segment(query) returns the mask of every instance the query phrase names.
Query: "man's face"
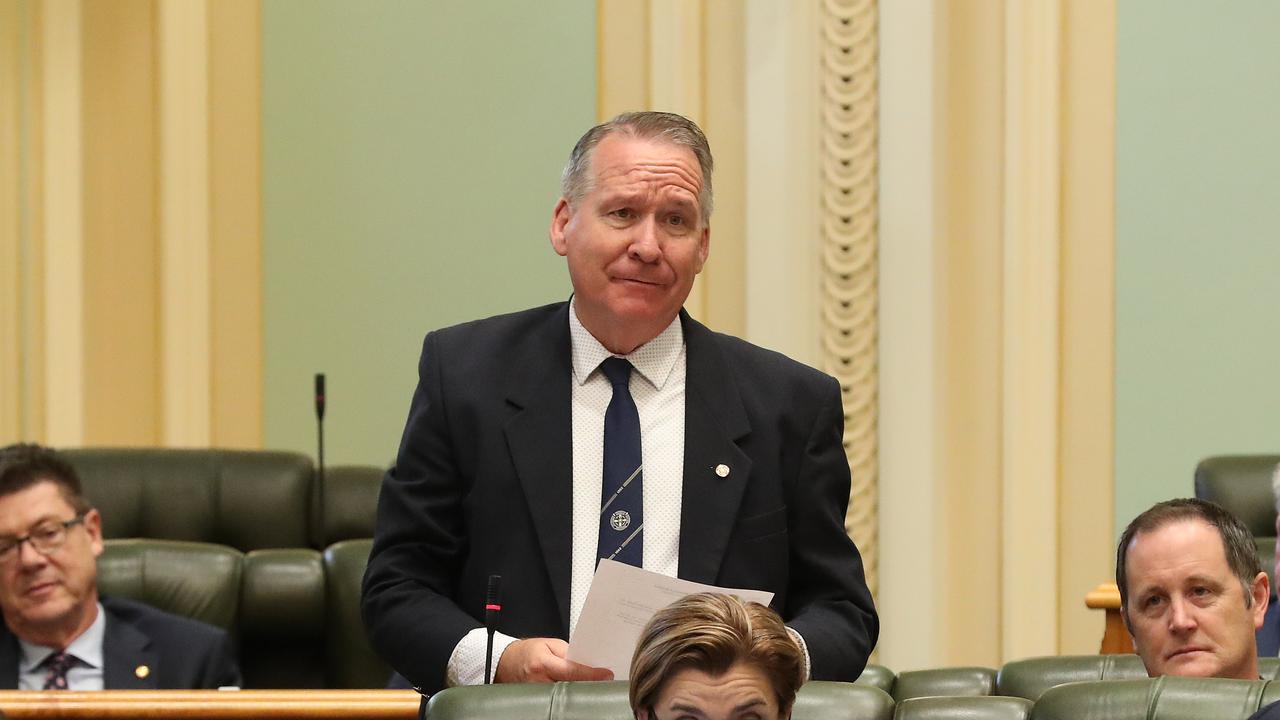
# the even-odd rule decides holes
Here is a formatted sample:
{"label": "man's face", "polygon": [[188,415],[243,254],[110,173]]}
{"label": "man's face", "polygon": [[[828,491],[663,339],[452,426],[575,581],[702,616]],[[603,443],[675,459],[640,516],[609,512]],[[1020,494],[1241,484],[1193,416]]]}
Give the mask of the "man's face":
{"label": "man's face", "polygon": [[785,720],[790,717],[789,709],[780,709],[770,682],[761,670],[752,665],[737,663],[722,675],[713,676],[694,668],[685,668],[666,680],[659,693],[651,715],[648,709],[640,709],[637,716],[640,720],[673,720],[693,717],[699,720]]}
{"label": "man's face", "polygon": [[1269,593],[1267,575],[1260,572],[1251,584],[1252,607],[1247,607],[1244,588],[1228,566],[1223,541],[1213,526],[1198,518],[1173,522],[1148,533],[1138,533],[1130,543],[1127,560],[1128,604],[1124,611],[1135,647],[1151,677],[1163,675],[1257,679],[1258,668],[1255,632],[1262,624]]}
{"label": "man's face", "polygon": [[702,224],[699,200],[703,180],[697,159],[689,149],[668,143],[634,138],[622,132],[607,136],[594,149],[590,171],[593,181],[586,195],[572,205],[562,197],[555,209],[549,234],[555,252],[566,257],[575,295],[576,311],[584,326],[613,352],[626,353],[660,333],[676,317],[709,253],[709,229]]}
{"label": "man's face", "polygon": [[[0,608],[8,625],[17,634],[28,639],[43,637],[80,622],[89,607],[97,602],[96,581],[96,559],[103,550],[100,515],[92,509],[81,523],[67,529],[65,543],[43,555],[28,542],[24,542],[7,555],[0,558]],[[0,537],[11,538],[22,537],[72,519],[77,515],[53,482],[40,482],[26,489],[0,498]]]}

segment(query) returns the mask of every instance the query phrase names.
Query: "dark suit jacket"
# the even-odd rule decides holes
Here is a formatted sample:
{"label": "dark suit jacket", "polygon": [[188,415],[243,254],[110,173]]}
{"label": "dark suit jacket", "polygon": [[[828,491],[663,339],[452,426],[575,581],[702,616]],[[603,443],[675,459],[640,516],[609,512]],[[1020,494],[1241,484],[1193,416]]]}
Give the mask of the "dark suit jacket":
{"label": "dark suit jacket", "polygon": [[1280,652],[1280,607],[1277,603],[1277,596],[1273,593],[1270,598],[1270,603],[1264,616],[1263,626],[1257,630],[1256,635],[1257,650],[1259,657],[1276,657]]}
{"label": "dark suit jacket", "polygon": [[[223,630],[198,621],[164,612],[144,604],[123,598],[102,597],[101,602],[106,613],[104,643],[104,689],[215,689],[222,686],[243,684],[227,635]],[[21,650],[16,637],[0,622],[0,689],[16,689]],[[136,669],[143,664],[150,669],[146,677],[138,678]]]}
{"label": "dark suit jacket", "polygon": [[[364,581],[363,614],[372,644],[393,667],[429,693],[443,686],[448,658],[459,640],[481,622],[488,574],[503,575],[504,605],[500,631],[519,637],[568,637],[571,552],[571,355],[566,302],[435,331],[424,339],[419,375],[397,461],[382,483],[374,542]],[[778,354],[712,331],[681,314],[687,350],[686,430],[678,576],[698,582],[774,591],[774,607],[807,642],[814,679],[854,680],[861,672],[878,635],[878,622],[858,551],[843,529],[851,479],[842,445],[843,412],[836,380]],[[721,463],[732,470],[722,479],[713,470]]]}

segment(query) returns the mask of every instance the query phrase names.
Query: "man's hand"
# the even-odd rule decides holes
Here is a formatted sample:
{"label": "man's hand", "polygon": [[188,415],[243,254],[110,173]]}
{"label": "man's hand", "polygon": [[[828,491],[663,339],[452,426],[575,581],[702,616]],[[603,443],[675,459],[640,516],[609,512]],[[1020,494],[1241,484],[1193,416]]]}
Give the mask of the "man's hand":
{"label": "man's hand", "polygon": [[571,681],[590,681],[613,680],[613,672],[605,668],[595,668],[566,659],[568,645],[565,641],[554,638],[530,638],[517,641],[508,646],[501,656],[494,678],[496,683],[517,683]]}

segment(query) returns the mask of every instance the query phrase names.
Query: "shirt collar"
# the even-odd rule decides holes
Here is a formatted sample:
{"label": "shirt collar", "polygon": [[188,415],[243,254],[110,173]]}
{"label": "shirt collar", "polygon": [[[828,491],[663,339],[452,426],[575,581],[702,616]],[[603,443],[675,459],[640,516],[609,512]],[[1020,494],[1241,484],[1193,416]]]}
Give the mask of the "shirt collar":
{"label": "shirt collar", "polygon": [[[684,346],[682,325],[678,315],[661,333],[629,354],[620,356],[628,360],[638,372],[656,388],[661,389],[667,380]],[[570,302],[569,322],[574,380],[581,386],[604,360],[615,355],[603,346],[581,323],[576,314],[576,301],[572,298]]]}
{"label": "shirt collar", "polygon": [[[103,668],[103,643],[105,635],[105,612],[101,603],[97,603],[97,614],[93,623],[80,635],[69,644],[65,651],[78,659],[82,665],[97,668]],[[19,666],[19,673],[31,672],[59,649],[35,644],[18,638],[21,651]]]}

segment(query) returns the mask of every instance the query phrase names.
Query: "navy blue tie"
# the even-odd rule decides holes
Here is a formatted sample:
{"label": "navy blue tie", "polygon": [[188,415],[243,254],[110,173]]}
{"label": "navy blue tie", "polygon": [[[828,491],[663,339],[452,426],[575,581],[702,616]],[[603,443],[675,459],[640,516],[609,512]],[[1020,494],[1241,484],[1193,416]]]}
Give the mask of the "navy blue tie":
{"label": "navy blue tie", "polygon": [[601,369],[612,385],[613,393],[605,414],[604,425],[604,454],[601,510],[598,555],[601,559],[607,558],[642,568],[643,511],[642,494],[642,459],[640,423],[637,409],[629,390],[629,382],[632,366],[626,359],[612,357],[603,361]]}

